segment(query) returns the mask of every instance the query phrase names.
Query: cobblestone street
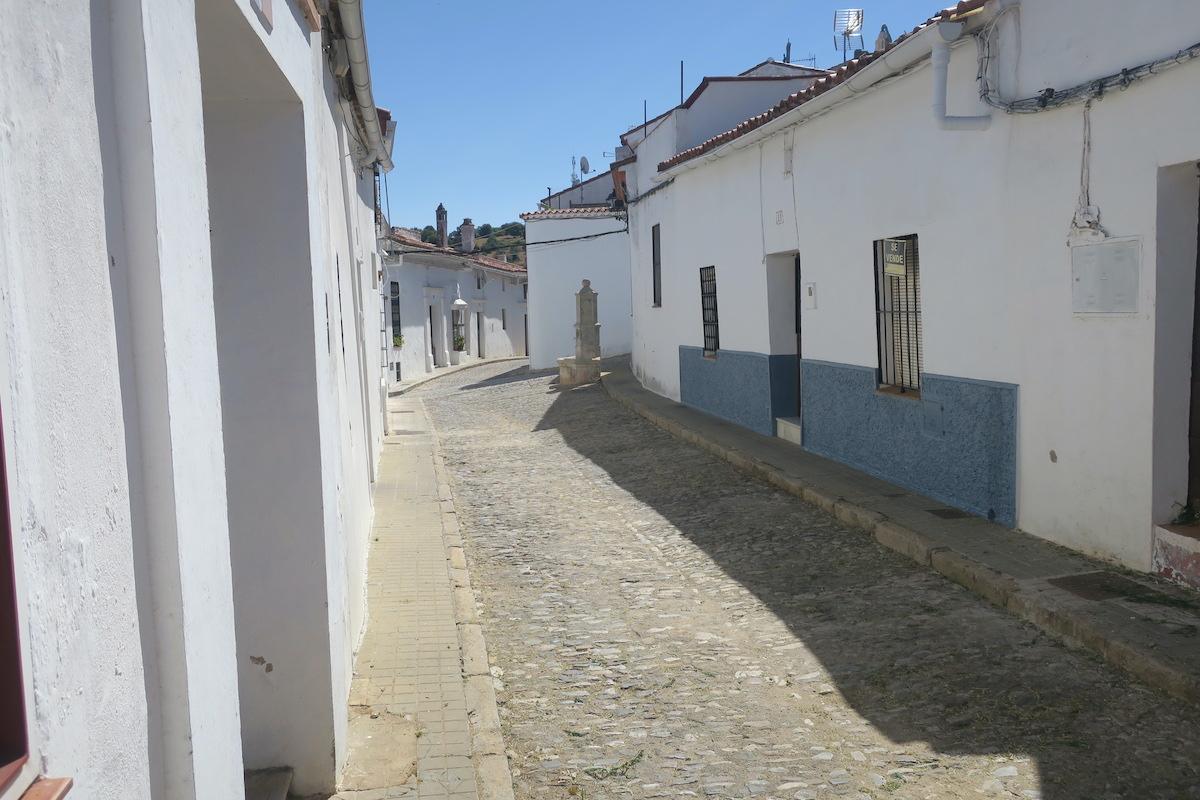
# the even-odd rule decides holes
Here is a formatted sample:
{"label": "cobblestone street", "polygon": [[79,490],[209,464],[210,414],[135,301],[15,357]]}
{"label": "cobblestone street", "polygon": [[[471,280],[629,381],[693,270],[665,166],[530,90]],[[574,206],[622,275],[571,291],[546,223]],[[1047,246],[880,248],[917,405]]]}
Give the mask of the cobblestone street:
{"label": "cobblestone street", "polygon": [[559,393],[550,376],[512,362],[464,370],[415,389],[432,418],[449,471],[497,688],[502,725],[518,798],[699,797],[850,798],[1200,798],[1200,711],[1142,686],[1086,654],[1076,653],[956,585],[877,545],[871,538],[671,437],[610,400],[599,386]]}

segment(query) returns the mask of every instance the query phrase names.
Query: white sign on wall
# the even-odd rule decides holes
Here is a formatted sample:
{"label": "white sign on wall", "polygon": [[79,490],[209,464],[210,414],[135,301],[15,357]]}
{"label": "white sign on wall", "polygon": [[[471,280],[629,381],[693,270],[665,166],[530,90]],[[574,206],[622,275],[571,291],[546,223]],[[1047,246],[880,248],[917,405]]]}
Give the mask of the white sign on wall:
{"label": "white sign on wall", "polygon": [[1072,312],[1078,314],[1105,313],[1135,313],[1138,309],[1138,295],[1141,243],[1139,238],[1127,238],[1071,246],[1072,287]]}

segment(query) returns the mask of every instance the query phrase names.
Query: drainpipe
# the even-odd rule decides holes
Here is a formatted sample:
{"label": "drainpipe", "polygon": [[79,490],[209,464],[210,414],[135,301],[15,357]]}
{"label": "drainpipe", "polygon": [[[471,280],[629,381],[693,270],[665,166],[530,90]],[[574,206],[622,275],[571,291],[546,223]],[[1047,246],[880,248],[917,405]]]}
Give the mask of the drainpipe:
{"label": "drainpipe", "polygon": [[933,71],[933,101],[932,106],[934,118],[943,130],[985,130],[990,126],[991,120],[990,114],[975,116],[947,116],[947,93],[950,44],[961,37],[964,25],[960,22],[942,22],[937,24],[937,30],[932,42],[931,58]]}
{"label": "drainpipe", "polygon": [[384,173],[394,168],[391,155],[385,141],[385,133],[381,130],[371,88],[370,72],[368,63],[361,4],[360,0],[337,0],[338,10],[350,65],[356,105],[362,117],[369,151],[368,164],[377,162]]}

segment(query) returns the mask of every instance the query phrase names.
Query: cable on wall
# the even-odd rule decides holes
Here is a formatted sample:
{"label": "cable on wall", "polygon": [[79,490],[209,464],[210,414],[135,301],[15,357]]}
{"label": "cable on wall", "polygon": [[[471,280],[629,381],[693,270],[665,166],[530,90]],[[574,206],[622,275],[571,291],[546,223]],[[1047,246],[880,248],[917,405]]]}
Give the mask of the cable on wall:
{"label": "cable on wall", "polygon": [[1124,90],[1136,82],[1162,73],[1200,57],[1200,42],[1158,59],[1121,70],[1106,76],[1061,90],[1049,86],[1034,96],[1010,101],[1003,99],[991,84],[988,74],[992,60],[996,29],[1001,19],[1008,13],[1016,9],[1015,5],[1006,8],[975,34],[979,53],[977,78],[981,100],[991,107],[1015,114],[1031,114],[1076,103],[1099,99],[1112,90]]}

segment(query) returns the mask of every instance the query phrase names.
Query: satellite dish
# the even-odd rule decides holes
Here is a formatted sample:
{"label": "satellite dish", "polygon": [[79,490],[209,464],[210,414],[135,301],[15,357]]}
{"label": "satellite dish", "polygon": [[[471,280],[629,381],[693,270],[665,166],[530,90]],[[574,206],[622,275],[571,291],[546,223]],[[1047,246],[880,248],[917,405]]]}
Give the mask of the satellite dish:
{"label": "satellite dish", "polygon": [[587,174],[591,171],[589,162],[586,156],[580,156],[580,169],[583,174]]}

